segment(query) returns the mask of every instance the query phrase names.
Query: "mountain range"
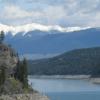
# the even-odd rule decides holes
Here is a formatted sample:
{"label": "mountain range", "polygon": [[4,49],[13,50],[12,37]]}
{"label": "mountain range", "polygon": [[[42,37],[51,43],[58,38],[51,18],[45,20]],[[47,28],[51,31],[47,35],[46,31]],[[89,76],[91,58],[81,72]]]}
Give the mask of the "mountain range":
{"label": "mountain range", "polygon": [[33,23],[31,24],[16,26],[11,26],[0,24],[0,30],[2,30],[4,31],[6,36],[5,41],[9,44],[10,44],[16,49],[17,49],[20,55],[25,54],[45,54],[43,55],[50,54],[58,54],[75,49],[81,48],[92,47],[100,46],[100,28],[84,27],[86,28],[76,27],[62,27],[58,25],[53,26],[49,26]]}

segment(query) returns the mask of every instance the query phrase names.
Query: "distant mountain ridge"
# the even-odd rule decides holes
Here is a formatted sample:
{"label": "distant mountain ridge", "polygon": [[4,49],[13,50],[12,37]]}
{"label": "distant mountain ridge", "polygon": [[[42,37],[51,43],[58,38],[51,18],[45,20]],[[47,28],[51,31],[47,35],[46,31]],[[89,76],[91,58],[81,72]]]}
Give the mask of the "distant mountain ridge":
{"label": "distant mountain ridge", "polygon": [[44,25],[35,23],[31,23],[31,24],[22,25],[16,26],[12,26],[1,24],[0,25],[0,31],[2,31],[3,30],[7,35],[8,31],[9,33],[10,31],[13,36],[21,32],[23,33],[23,37],[27,32],[38,30],[39,31],[47,32],[52,31],[67,32],[70,32],[84,30],[89,28],[91,27],[82,27],[84,28],[80,27],[64,27],[57,25]]}
{"label": "distant mountain ridge", "polygon": [[[8,30],[10,31],[6,31],[6,39],[5,41],[9,44],[10,44],[16,49],[17,49],[20,55],[24,54],[28,55],[33,54],[37,54],[47,55],[58,54],[75,49],[82,48],[93,47],[100,46],[100,28],[88,28],[90,27],[83,28],[71,27],[73,28],[69,28],[68,27],[66,32],[65,29],[67,28],[65,28],[58,26],[53,27],[49,26],[45,26],[33,23],[33,24],[26,25],[22,25],[21,27],[18,26],[16,32],[16,28],[15,28],[11,26],[7,27],[9,26],[2,27],[4,26],[0,25],[0,29]],[[28,29],[29,27],[29,31]],[[50,27],[50,31],[49,29]],[[44,27],[46,28],[43,28]],[[14,31],[11,31],[12,30]]]}

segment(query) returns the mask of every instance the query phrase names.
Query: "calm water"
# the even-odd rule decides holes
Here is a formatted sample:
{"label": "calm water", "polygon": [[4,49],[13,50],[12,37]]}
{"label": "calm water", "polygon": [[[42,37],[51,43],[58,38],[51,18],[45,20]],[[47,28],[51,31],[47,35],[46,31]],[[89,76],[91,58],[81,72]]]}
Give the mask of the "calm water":
{"label": "calm water", "polygon": [[29,82],[32,86],[33,88],[37,90],[43,94],[48,95],[48,97],[52,100],[100,100],[100,85],[95,85],[88,81],[84,80],[73,80],[57,79],[39,79],[29,78]]}

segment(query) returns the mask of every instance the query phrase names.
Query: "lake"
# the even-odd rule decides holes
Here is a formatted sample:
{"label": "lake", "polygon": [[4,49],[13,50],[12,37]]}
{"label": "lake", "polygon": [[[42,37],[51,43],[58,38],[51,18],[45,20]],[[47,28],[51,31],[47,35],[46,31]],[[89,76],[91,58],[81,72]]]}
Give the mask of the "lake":
{"label": "lake", "polygon": [[29,78],[29,84],[31,84],[34,89],[39,91],[41,94],[46,95],[51,99],[49,100],[100,100],[100,85],[92,84],[90,81],[86,80],[80,80],[64,79],[37,79],[30,77]]}

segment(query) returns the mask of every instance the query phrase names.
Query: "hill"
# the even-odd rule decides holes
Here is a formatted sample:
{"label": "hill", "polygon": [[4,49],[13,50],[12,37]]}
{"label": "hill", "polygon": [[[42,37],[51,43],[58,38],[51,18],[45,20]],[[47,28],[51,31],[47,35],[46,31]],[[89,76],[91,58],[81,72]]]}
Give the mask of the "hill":
{"label": "hill", "polygon": [[52,58],[39,60],[31,61],[29,61],[28,65],[29,70],[29,74],[36,75],[84,75],[82,74],[87,75],[99,75],[100,73],[100,47],[96,47],[94,48],[78,49],[70,51],[58,56]]}
{"label": "hill", "polygon": [[37,100],[48,100],[48,97],[40,95],[37,91],[33,90],[31,86],[28,83],[27,64],[27,60],[25,59],[21,62],[18,56],[18,55],[12,47],[3,42],[4,38],[4,35],[3,30],[0,35],[0,100],[34,100],[32,99]]}

